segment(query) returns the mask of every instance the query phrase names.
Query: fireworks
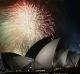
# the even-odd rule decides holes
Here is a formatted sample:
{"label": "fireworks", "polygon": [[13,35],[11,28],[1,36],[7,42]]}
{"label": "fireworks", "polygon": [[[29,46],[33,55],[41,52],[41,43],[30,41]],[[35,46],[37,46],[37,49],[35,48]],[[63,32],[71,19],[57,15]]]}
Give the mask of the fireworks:
{"label": "fireworks", "polygon": [[34,44],[41,39],[45,37],[52,36],[54,35],[54,27],[53,29],[54,24],[53,17],[52,19],[50,12],[49,14],[49,10],[47,10],[47,7],[45,10],[45,6],[37,4],[31,2],[29,1],[21,0],[19,1],[13,5],[8,7],[8,8],[5,9],[0,12],[0,36],[1,34],[0,39],[0,48],[1,48],[5,49],[0,51],[5,52],[3,51],[8,52],[12,52],[17,53],[21,55],[25,55],[29,48]]}

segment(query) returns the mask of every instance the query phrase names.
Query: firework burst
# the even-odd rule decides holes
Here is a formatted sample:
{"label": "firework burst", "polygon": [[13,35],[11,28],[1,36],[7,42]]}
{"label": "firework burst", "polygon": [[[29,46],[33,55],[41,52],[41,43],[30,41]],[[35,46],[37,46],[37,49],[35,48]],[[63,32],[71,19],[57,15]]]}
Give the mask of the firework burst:
{"label": "firework burst", "polygon": [[8,8],[5,9],[0,12],[0,36],[1,34],[0,39],[0,48],[1,48],[5,49],[0,51],[3,52],[12,52],[17,53],[24,56],[30,47],[34,44],[41,39],[45,37],[52,36],[54,36],[54,27],[53,29],[54,23],[53,18],[51,16],[49,12],[45,7],[46,6],[40,5],[38,2],[38,4],[30,2],[30,1],[21,0],[19,1],[13,5],[8,7]]}

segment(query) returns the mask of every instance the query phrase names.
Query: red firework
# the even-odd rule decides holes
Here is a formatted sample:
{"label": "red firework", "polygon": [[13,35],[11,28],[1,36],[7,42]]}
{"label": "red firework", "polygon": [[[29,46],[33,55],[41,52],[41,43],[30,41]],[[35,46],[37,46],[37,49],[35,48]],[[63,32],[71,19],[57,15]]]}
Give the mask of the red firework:
{"label": "red firework", "polygon": [[[52,36],[54,36],[54,32],[55,34],[54,29],[55,23],[54,22],[54,18],[52,18],[51,13],[50,13],[48,8],[47,8],[45,4],[43,6],[43,3],[41,1],[37,0],[19,0],[17,3],[12,6],[13,7],[11,12],[16,12],[17,11],[18,13],[19,6],[23,6],[21,7],[25,6],[27,7],[25,8],[30,7],[34,8],[34,12],[37,11],[38,15],[36,15],[40,17],[36,18],[37,19],[41,21],[42,22],[44,22],[42,24],[40,23],[39,31],[40,29],[45,37]],[[25,12],[28,10],[26,9],[24,12]]]}
{"label": "red firework", "polygon": [[50,11],[48,9],[45,4],[41,3],[41,1],[35,0],[18,0],[17,2],[11,5],[10,5],[2,10],[0,13],[1,17],[2,15],[4,20],[4,18],[6,19],[2,22],[1,20],[0,27],[0,34],[2,34],[0,40],[1,45],[0,47],[4,47],[4,50],[1,51],[5,52],[12,52],[17,53],[21,55],[25,55],[28,50],[29,49],[38,41],[44,38],[44,37],[48,37],[50,36],[54,37],[54,19],[51,15]]}

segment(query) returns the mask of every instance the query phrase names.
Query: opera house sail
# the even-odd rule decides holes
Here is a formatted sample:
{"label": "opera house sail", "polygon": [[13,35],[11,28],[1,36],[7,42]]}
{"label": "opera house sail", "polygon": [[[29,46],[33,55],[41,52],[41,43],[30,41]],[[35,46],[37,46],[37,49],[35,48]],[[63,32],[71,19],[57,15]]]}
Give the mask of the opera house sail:
{"label": "opera house sail", "polygon": [[19,69],[21,69],[26,66],[33,62],[35,60],[33,59],[28,57],[18,56],[17,57],[13,57],[13,60],[15,60],[15,62],[19,67]]}
{"label": "opera house sail", "polygon": [[55,54],[59,55],[57,59],[58,60],[53,59],[53,66],[55,67],[59,66],[57,67],[63,67],[67,65],[66,60],[67,60],[68,50],[63,50],[65,51],[61,51],[61,53],[57,53]]}
{"label": "opera house sail", "polygon": [[19,70],[28,65],[32,62],[34,61],[34,59],[27,57],[21,56],[16,54],[10,53],[5,53],[0,56],[2,56],[2,60],[4,64],[5,67],[11,70]]}
{"label": "opera house sail", "polygon": [[80,58],[80,53],[75,53],[70,51],[67,58],[67,65],[69,65],[76,66]]}
{"label": "opera house sail", "polygon": [[51,68],[52,64],[52,63],[56,49],[57,45],[58,45],[59,39],[56,39],[50,42],[45,46],[44,46],[36,57],[35,61],[36,61],[42,65],[47,68]]}

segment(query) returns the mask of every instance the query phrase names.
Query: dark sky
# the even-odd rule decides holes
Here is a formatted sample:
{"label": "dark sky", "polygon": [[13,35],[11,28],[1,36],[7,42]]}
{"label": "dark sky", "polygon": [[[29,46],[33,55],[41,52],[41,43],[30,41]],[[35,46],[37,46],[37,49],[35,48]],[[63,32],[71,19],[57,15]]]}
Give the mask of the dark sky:
{"label": "dark sky", "polygon": [[56,37],[60,37],[61,38],[58,49],[65,48],[63,49],[69,48],[69,50],[80,52],[80,38],[79,40],[80,36],[80,32],[79,17],[79,4],[78,0],[53,0],[53,5],[55,1],[57,3],[55,3],[58,9],[57,8],[57,12],[56,16],[57,14],[56,21],[56,29],[57,29],[56,33]]}
{"label": "dark sky", "polygon": [[79,4],[78,0],[65,0],[65,7],[67,11],[67,15],[66,19],[67,17],[66,21],[67,19],[66,25],[67,23],[67,29],[66,27],[67,31],[69,38],[69,48],[74,51],[79,51],[80,53],[80,31],[79,18]]}

